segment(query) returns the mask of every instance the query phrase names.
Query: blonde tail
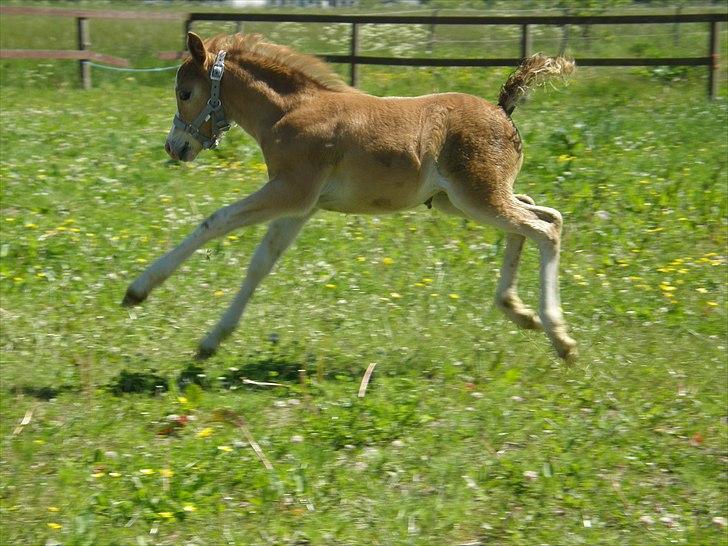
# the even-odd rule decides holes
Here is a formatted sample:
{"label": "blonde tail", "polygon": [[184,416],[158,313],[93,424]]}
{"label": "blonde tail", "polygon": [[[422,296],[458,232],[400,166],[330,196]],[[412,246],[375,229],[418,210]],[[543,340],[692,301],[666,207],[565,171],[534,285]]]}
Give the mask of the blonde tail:
{"label": "blonde tail", "polygon": [[573,72],[575,68],[575,62],[564,57],[549,57],[539,53],[524,59],[520,65],[508,78],[500,90],[498,105],[509,115],[513,112],[518,102],[527,95],[531,87],[541,85],[551,78],[559,76],[563,78]]}

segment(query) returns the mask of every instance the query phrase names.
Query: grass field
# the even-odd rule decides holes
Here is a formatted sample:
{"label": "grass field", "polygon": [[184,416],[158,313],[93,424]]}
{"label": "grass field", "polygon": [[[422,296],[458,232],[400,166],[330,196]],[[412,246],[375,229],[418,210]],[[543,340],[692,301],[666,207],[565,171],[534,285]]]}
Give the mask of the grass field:
{"label": "grass field", "polygon": [[[220,148],[184,165],[167,162],[162,145],[174,111],[171,82],[112,75],[90,92],[52,86],[36,64],[36,86],[23,80],[16,65],[2,64],[0,124],[2,197],[0,259],[2,344],[0,507],[2,544],[367,544],[707,544],[725,543],[728,446],[726,340],[726,218],[728,195],[725,97],[708,104],[701,71],[580,70],[566,89],[540,91],[513,115],[525,142],[526,159],[516,189],[565,214],[561,299],[582,357],[571,365],[555,359],[544,335],[516,330],[492,305],[504,236],[492,229],[422,209],[393,216],[373,217],[319,213],[256,294],[237,332],[201,370],[191,357],[197,341],[214,323],[240,284],[248,258],[265,228],[246,229],[206,247],[133,313],[118,307],[126,286],[149,262],[176,243],[206,215],[262,185],[266,171],[255,144],[238,129],[228,134]],[[506,71],[362,69],[362,88],[379,95],[459,90],[494,98]],[[529,245],[522,269],[521,291],[525,301],[537,302],[537,255]],[[356,398],[361,377],[370,363],[377,364],[365,398]],[[281,384],[257,388],[243,378]],[[250,447],[252,437],[272,469]]]}

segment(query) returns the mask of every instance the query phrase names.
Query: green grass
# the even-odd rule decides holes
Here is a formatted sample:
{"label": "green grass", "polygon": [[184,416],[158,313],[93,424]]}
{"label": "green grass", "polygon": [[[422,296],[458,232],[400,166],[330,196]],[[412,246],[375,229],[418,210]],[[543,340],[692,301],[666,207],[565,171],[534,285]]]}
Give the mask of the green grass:
{"label": "green grass", "polygon": [[[2,64],[0,254],[2,381],[0,388],[0,512],[3,544],[381,544],[655,544],[720,544],[726,532],[712,520],[727,516],[726,331],[726,219],[728,196],[725,99],[706,103],[701,71],[668,74],[645,70],[580,70],[567,89],[540,91],[513,115],[525,141],[526,159],[516,189],[565,214],[561,299],[582,357],[570,366],[555,359],[544,335],[516,330],[491,304],[503,247],[502,233],[425,209],[383,218],[319,213],[256,294],[238,330],[201,372],[191,367],[196,341],[213,325],[241,282],[247,260],[265,228],[246,229],[206,247],[133,313],[118,307],[126,286],[151,261],[188,233],[204,216],[254,190],[264,182],[262,158],[254,143],[239,130],[229,132],[220,148],[185,166],[166,161],[162,145],[174,111],[169,74],[149,81],[112,75],[89,93],[76,90],[67,64],[52,76],[70,84],[58,91],[40,66],[33,86],[21,78],[19,65]],[[459,90],[494,98],[505,71],[363,68],[361,85],[370,92],[393,95]],[[522,296],[537,303],[537,255],[530,244],[522,268]],[[145,387],[158,394],[114,394],[122,375],[144,387],[142,374],[156,374]],[[235,416],[241,417],[274,469],[266,471]],[[365,368],[378,363],[364,400],[355,396]],[[284,386],[257,388],[237,382],[241,376]],[[177,384],[180,374],[204,384],[202,389]],[[173,428],[169,415],[191,416],[187,425]]]}

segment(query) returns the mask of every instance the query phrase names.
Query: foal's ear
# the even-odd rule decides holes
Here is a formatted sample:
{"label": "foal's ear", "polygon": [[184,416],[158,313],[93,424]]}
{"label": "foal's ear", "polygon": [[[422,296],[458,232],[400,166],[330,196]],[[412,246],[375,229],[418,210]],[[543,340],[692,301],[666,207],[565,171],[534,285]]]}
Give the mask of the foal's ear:
{"label": "foal's ear", "polygon": [[193,59],[199,64],[204,66],[207,56],[207,52],[201,38],[196,34],[192,32],[188,32],[187,37],[187,47]]}

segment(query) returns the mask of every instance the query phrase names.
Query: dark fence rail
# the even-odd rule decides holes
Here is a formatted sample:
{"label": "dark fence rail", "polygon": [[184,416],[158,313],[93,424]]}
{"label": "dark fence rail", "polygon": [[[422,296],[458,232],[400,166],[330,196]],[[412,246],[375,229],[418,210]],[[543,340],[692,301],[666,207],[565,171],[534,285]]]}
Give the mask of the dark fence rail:
{"label": "dark fence rail", "polygon": [[[706,66],[708,73],[708,96],[713,99],[717,92],[718,48],[719,24],[728,21],[728,13],[673,14],[655,15],[609,15],[577,16],[573,15],[483,16],[419,16],[304,14],[198,12],[190,13],[83,10],[42,7],[0,7],[0,15],[20,15],[76,17],[79,46],[77,52],[44,50],[0,50],[0,58],[34,58],[79,59],[79,69],[83,88],[91,86],[89,60],[96,60],[117,66],[126,66],[126,60],[90,52],[89,19],[94,18],[164,20],[183,21],[185,31],[190,30],[195,22],[208,21],[230,21],[239,23],[239,29],[244,22],[276,22],[344,24],[350,26],[349,55],[320,55],[329,62],[349,64],[351,85],[358,83],[358,65],[379,65],[428,67],[504,67],[517,65],[521,59],[531,54],[531,27],[535,25],[565,26],[576,25],[672,24],[705,23],[709,29],[705,56],[648,58],[576,58],[577,65],[594,67],[645,66]],[[359,25],[409,24],[428,25],[433,29],[437,25],[498,25],[519,26],[521,30],[520,58],[401,58],[359,55]],[[165,59],[180,58],[182,52],[161,52],[159,57]]]}

